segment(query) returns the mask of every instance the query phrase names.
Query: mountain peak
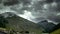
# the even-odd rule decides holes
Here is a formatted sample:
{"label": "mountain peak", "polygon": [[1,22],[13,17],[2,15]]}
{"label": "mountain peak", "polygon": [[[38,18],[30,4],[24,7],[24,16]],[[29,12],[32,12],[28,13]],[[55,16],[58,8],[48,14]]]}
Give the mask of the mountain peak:
{"label": "mountain peak", "polygon": [[7,12],[3,13],[0,15],[4,16],[4,18],[15,16],[16,14],[12,12]]}

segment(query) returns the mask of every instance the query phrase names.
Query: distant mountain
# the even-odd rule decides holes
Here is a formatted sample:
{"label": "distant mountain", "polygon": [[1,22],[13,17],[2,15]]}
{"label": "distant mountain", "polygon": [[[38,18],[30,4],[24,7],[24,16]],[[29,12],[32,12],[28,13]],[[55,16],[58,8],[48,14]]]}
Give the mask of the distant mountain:
{"label": "distant mountain", "polygon": [[55,24],[51,23],[48,22],[48,20],[44,20],[38,23],[38,25],[42,27],[44,29],[43,32],[48,33],[52,32],[52,31],[55,26]]}
{"label": "distant mountain", "polygon": [[7,12],[0,15],[4,16],[4,18],[9,22],[6,24],[8,29],[9,28],[10,28],[16,31],[20,31],[18,32],[25,31],[33,31],[40,32],[41,30],[41,29],[37,24],[32,22],[28,20],[18,16],[15,14],[10,12]]}
{"label": "distant mountain", "polygon": [[52,32],[60,28],[60,23],[58,24],[54,27]]}

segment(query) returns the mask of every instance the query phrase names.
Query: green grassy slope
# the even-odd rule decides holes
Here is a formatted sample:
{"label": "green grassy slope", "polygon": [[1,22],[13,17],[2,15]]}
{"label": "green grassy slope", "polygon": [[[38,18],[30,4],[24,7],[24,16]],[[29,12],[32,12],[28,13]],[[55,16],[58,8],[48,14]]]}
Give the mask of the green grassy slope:
{"label": "green grassy slope", "polygon": [[16,16],[11,17],[5,18],[7,19],[9,23],[7,24],[7,28],[9,28],[19,32],[24,31],[35,32],[37,34],[38,33],[39,34],[43,31],[39,28],[41,27],[38,27],[38,25],[34,23],[23,18]]}
{"label": "green grassy slope", "polygon": [[60,28],[56,30],[49,34],[60,34]]}

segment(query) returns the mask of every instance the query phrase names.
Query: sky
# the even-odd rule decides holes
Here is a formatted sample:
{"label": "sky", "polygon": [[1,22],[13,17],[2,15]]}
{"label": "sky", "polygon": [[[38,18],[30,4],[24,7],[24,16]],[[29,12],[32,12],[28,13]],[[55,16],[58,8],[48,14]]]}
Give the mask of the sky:
{"label": "sky", "polygon": [[[0,0],[0,10],[0,14],[7,12],[13,12],[20,16],[21,17],[22,17],[29,20],[37,23],[38,22],[42,20],[46,20],[45,19],[51,22],[58,23],[60,22],[60,9],[59,11],[60,7],[60,0],[12,0],[14,1],[10,0],[11,1],[5,0],[1,0],[3,1]],[[10,4],[8,3],[11,2]],[[14,2],[14,3],[13,4],[13,2]],[[11,5],[11,3],[12,3],[12,4]]]}

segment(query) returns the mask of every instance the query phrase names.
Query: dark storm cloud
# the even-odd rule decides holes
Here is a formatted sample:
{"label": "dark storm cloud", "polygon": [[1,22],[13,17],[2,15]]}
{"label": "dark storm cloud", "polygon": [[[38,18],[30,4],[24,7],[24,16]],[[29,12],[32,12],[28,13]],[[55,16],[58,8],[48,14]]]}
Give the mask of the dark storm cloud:
{"label": "dark storm cloud", "polygon": [[60,23],[60,16],[49,16],[48,19],[52,20],[52,21]]}
{"label": "dark storm cloud", "polygon": [[25,5],[26,4],[30,4],[31,0],[20,0],[20,2],[21,2]]}
{"label": "dark storm cloud", "polygon": [[60,13],[60,3],[58,3],[57,7],[57,11],[59,11]]}
{"label": "dark storm cloud", "polygon": [[55,0],[56,2],[60,2],[60,0]]}
{"label": "dark storm cloud", "polygon": [[[53,7],[52,4],[50,4],[46,3],[46,4],[43,2],[37,2],[33,5],[33,9],[32,14],[39,17],[39,16],[42,17],[40,16],[45,17],[51,14],[55,14],[56,12],[55,13],[56,9],[55,11],[56,7]],[[45,8],[44,9],[44,7],[45,7]]]}
{"label": "dark storm cloud", "polygon": [[12,4],[10,8],[13,10],[18,12],[19,13],[23,14],[24,12],[24,10],[30,10],[31,8],[30,9],[31,1],[32,0],[17,0],[20,2],[17,4],[12,6]]}
{"label": "dark storm cloud", "polygon": [[52,3],[54,1],[52,0],[47,0],[44,2],[48,3]]}
{"label": "dark storm cloud", "polygon": [[[40,18],[42,17],[43,18],[47,17],[45,18],[53,21],[58,22],[59,22],[60,18],[57,18],[59,17],[55,15],[60,12],[59,7],[60,9],[60,3],[54,2],[52,0],[50,1],[51,0],[47,1],[50,3],[41,2],[41,4],[38,2],[37,2],[33,5],[34,9],[32,12],[32,15],[38,18]],[[43,7],[44,3],[46,8],[43,8]],[[38,19],[35,21],[40,20]],[[39,19],[41,20],[43,19]],[[49,16],[50,16],[50,17],[49,18]],[[52,17],[53,17],[53,18],[52,19]]]}
{"label": "dark storm cloud", "polygon": [[32,0],[2,0],[3,4],[6,6],[11,6],[16,4],[23,3],[25,5],[30,4],[30,1]]}
{"label": "dark storm cloud", "polygon": [[[5,7],[6,10],[9,11],[12,10],[19,13],[20,14],[24,14],[24,11],[31,12],[32,16],[34,16],[36,18],[31,20],[35,21],[36,21],[40,20],[38,21],[45,19],[49,19],[53,21],[60,22],[56,20],[59,20],[60,18],[56,17],[56,14],[60,12],[59,8],[60,10],[60,3],[58,2],[57,1],[60,1],[60,0],[56,0],[55,2],[55,0],[44,0],[46,1],[40,0],[18,0],[18,4],[14,3],[16,4],[8,6],[2,6]],[[8,5],[7,3],[6,5]],[[9,10],[8,9],[9,6]],[[12,4],[13,4],[13,3],[12,2]],[[6,9],[6,7],[7,7],[7,8]],[[49,16],[50,16],[50,17],[49,18]],[[36,19],[37,20],[35,20],[35,19]]]}
{"label": "dark storm cloud", "polygon": [[1,2],[3,0],[0,0],[0,4]]}
{"label": "dark storm cloud", "polygon": [[15,5],[13,4],[18,4],[18,0],[8,0],[10,1],[6,0],[8,1],[4,2],[4,5],[6,6]]}

